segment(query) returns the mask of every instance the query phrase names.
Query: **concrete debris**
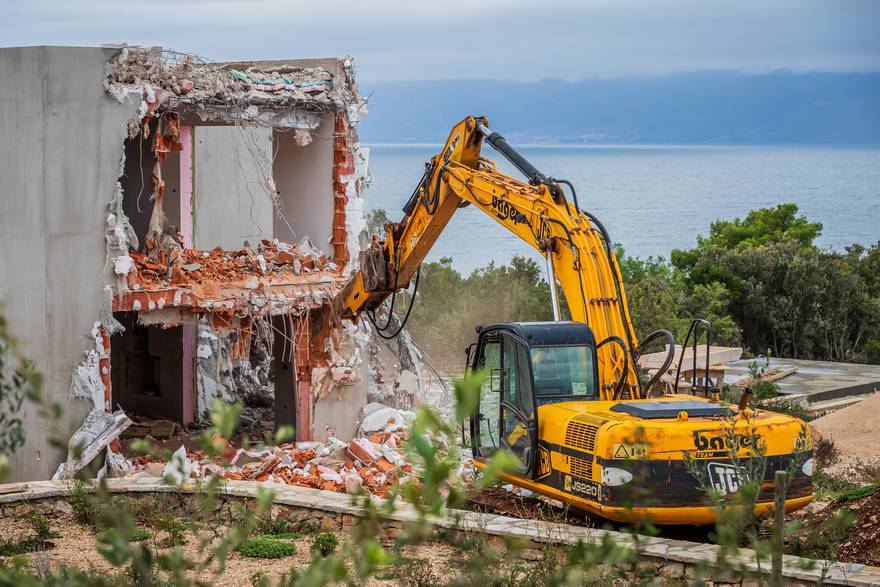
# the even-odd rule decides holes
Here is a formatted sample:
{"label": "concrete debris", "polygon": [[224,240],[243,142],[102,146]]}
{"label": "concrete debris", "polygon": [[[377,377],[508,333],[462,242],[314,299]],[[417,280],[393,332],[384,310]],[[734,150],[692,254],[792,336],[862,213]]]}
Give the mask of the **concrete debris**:
{"label": "concrete debris", "polygon": [[76,473],[87,465],[132,423],[122,410],[111,413],[107,412],[100,408],[95,408],[87,416],[82,425],[71,437],[68,444],[69,448],[67,460],[61,464],[51,479],[56,480],[73,478]]}
{"label": "concrete debris", "polygon": [[[415,343],[405,329],[393,340],[386,340],[376,335],[372,327],[366,326],[369,330],[369,343],[365,352],[369,358],[369,371],[370,385],[368,401],[388,405],[399,409],[408,410],[419,404],[429,405],[445,418],[450,419],[452,415],[452,405],[449,382],[431,362],[429,358]],[[399,323],[395,314],[392,318],[392,328],[398,329]],[[380,314],[378,319],[382,324],[388,317]]]}
{"label": "concrete debris", "polygon": [[279,63],[263,69],[205,62],[192,55],[159,50],[155,48],[126,47],[108,65],[104,81],[105,90],[121,102],[132,96],[141,100],[138,116],[142,118],[161,109],[192,110],[204,120],[222,119],[306,131],[315,131],[320,121],[316,114],[330,110],[348,113],[353,123],[357,123],[358,115],[365,110],[365,101],[358,96],[350,75],[340,79],[322,67],[300,67]]}
{"label": "concrete debris", "polygon": [[194,464],[187,456],[187,451],[182,444],[172,455],[171,460],[163,467],[162,477],[171,479],[176,485],[182,485],[185,481],[189,479],[194,469]]}
{"label": "concrete debris", "polygon": [[124,455],[119,452],[114,451],[111,445],[108,445],[106,450],[105,463],[98,475],[98,478],[111,477],[122,477],[127,474],[131,466],[130,461],[124,457]]}
{"label": "concrete debris", "polygon": [[128,288],[127,276],[133,268],[128,254],[130,249],[137,249],[139,244],[137,235],[123,209],[124,192],[121,182],[125,168],[125,156],[124,151],[121,160],[113,198],[108,206],[109,210],[106,220],[105,237],[107,251],[108,265],[113,264],[117,290],[124,291]]}
{"label": "concrete debris", "polygon": [[391,488],[415,474],[413,466],[407,462],[402,452],[403,443],[409,436],[408,428],[402,428],[393,433],[377,433],[367,437],[356,438],[347,444],[333,437],[325,443],[313,442],[288,443],[259,450],[235,449],[224,439],[215,436],[212,443],[220,449],[220,457],[211,459],[201,450],[189,450],[182,444],[165,464],[148,455],[135,457],[128,468],[128,475],[155,475],[160,465],[162,477],[171,477],[176,484],[183,484],[192,478],[200,478],[214,474],[229,479],[241,480],[248,479],[309,487],[335,492],[355,494],[363,489],[379,497],[386,497]]}
{"label": "concrete debris", "polygon": [[91,400],[92,408],[103,408],[105,403],[104,394],[104,384],[102,379],[101,366],[101,358],[107,358],[100,322],[95,322],[90,335],[91,340],[94,341],[94,347],[88,350],[80,364],[75,367],[72,377],[70,388],[70,396]]}
{"label": "concrete debris", "polygon": [[348,248],[350,262],[347,268],[348,273],[358,270],[358,261],[360,252],[369,246],[370,236],[367,228],[364,198],[359,196],[368,188],[372,178],[369,172],[369,149],[356,144],[353,148],[353,159],[354,163],[352,173],[340,177],[340,183],[344,186],[346,199],[346,208],[345,212],[346,224],[346,240]]}
{"label": "concrete debris", "polygon": [[394,408],[375,403],[371,403],[363,408],[364,417],[361,423],[361,430],[366,434],[370,434],[378,432],[393,432],[407,428],[411,425],[412,421],[415,417],[414,413],[407,411],[401,411]]}
{"label": "concrete debris", "polygon": [[311,382],[315,397],[319,400],[327,396],[331,390],[342,384],[350,385],[361,383],[363,359],[363,350],[369,343],[369,334],[365,327],[345,321],[325,339],[324,346],[326,365],[312,368]]}

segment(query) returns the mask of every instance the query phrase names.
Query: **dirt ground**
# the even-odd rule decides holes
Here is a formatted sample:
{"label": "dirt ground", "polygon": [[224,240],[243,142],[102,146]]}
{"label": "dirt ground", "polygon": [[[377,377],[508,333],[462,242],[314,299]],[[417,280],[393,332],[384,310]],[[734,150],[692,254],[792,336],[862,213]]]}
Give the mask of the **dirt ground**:
{"label": "dirt ground", "polygon": [[513,517],[563,523],[572,525],[585,526],[592,525],[589,519],[582,513],[575,510],[568,510],[550,505],[547,501],[534,497],[523,497],[497,486],[490,486],[469,496],[469,508],[477,511],[495,513]]}
{"label": "dirt ground", "polygon": [[826,474],[840,476],[856,482],[866,481],[859,476],[859,469],[865,466],[880,464],[880,394],[875,394],[869,398],[846,408],[836,411],[810,422],[811,429],[821,437],[832,440],[838,453],[834,462],[825,469]]}
{"label": "dirt ground", "polygon": [[[795,554],[805,554],[876,566],[880,566],[880,492],[851,500],[842,498],[847,491],[877,483],[880,470],[880,393],[844,409],[832,412],[809,423],[816,437],[816,467],[826,478],[817,482],[817,499],[807,507],[793,514],[791,518],[801,524],[801,529],[790,538],[790,551]],[[834,520],[842,516],[849,517],[852,525],[844,526]],[[834,442],[823,446],[819,439]],[[806,553],[798,552],[799,548],[806,549]]]}
{"label": "dirt ground", "polygon": [[[51,524],[51,529],[60,536],[51,540],[53,547],[48,550],[27,554],[32,569],[48,571],[63,565],[75,567],[85,571],[95,570],[118,574],[122,569],[114,569],[100,554],[97,549],[98,543],[91,528],[77,523],[71,515],[62,515],[47,516]],[[308,535],[292,541],[296,549],[293,555],[278,559],[247,558],[235,550],[229,557],[222,573],[215,566],[192,577],[214,584],[227,585],[252,585],[251,577],[258,571],[273,579],[298,567],[306,568],[311,559],[310,548],[313,536]],[[448,576],[450,569],[461,557],[461,551],[440,542],[404,548],[404,555],[409,558],[426,560],[430,567],[430,573],[438,577]],[[6,517],[0,520],[0,535],[7,541],[32,535],[31,527],[26,520]],[[213,537],[213,532],[205,530],[186,532],[187,544],[182,547],[187,556],[200,561],[205,557],[198,552],[201,540]],[[378,577],[372,579],[365,584],[371,587],[401,584],[397,578],[379,572]],[[150,530],[152,545],[161,553],[164,549],[157,546],[164,537],[161,532]],[[339,550],[343,549],[350,538],[348,532],[338,532]],[[218,531],[222,533],[225,529],[221,526]]]}
{"label": "dirt ground", "polygon": [[[788,550],[794,554],[820,555],[826,558],[835,558],[841,561],[865,564],[872,566],[880,566],[880,492],[848,503],[839,503],[830,498],[821,498],[805,509],[795,513],[790,519],[800,521],[802,528],[795,536],[810,552],[802,553],[790,547],[794,540],[789,540],[790,546]],[[854,524],[844,529],[839,529],[831,520],[836,513],[844,509],[849,511],[854,519]]]}

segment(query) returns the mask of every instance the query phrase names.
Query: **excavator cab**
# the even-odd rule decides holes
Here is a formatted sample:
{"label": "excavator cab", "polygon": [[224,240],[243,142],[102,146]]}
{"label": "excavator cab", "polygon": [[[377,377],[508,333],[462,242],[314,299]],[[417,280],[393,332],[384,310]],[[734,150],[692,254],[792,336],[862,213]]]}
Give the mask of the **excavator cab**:
{"label": "excavator cab", "polygon": [[576,322],[526,322],[522,323],[501,323],[478,327],[478,341],[468,349],[468,370],[485,372],[487,377],[482,387],[477,414],[471,418],[470,435],[473,450],[476,458],[487,458],[498,449],[508,450],[520,461],[519,474],[532,478],[541,464],[536,463],[538,440],[537,412],[540,406],[554,403],[593,401],[599,399],[596,342],[592,331],[587,325]]}

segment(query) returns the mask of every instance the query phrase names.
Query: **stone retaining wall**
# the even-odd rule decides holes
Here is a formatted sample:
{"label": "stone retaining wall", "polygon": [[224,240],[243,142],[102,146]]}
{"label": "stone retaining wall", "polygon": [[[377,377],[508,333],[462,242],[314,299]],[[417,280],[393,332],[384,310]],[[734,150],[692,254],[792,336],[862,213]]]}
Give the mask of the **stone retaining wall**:
{"label": "stone retaining wall", "polygon": [[[523,546],[518,556],[527,560],[540,560],[556,549],[563,550],[581,540],[587,543],[600,543],[606,536],[623,546],[633,547],[632,535],[620,532],[451,509],[445,515],[430,519],[437,533],[451,534],[453,540],[463,539],[467,533],[482,532],[493,547],[503,549],[512,538]],[[234,515],[230,504],[237,500],[252,500],[260,487],[276,492],[271,512],[273,518],[309,520],[327,530],[338,531],[354,525],[365,513],[351,496],[287,485],[246,481],[229,481],[222,490],[216,513],[220,519]],[[658,576],[670,579],[692,579],[696,576],[712,575],[719,549],[716,545],[663,538],[640,536],[636,548],[643,557],[633,571],[641,576]],[[71,513],[72,509],[66,499],[73,490],[69,482],[42,481],[0,486],[0,516],[20,516],[29,513]],[[808,559],[785,555],[783,562],[783,574],[787,585],[880,585],[880,568],[862,565],[816,561],[811,570]],[[111,492],[132,494],[167,493],[180,494],[179,507],[190,512],[196,511],[190,496],[200,490],[194,486],[179,488],[167,485],[157,478],[108,479],[108,488]],[[382,524],[386,537],[396,537],[405,523],[418,520],[418,513],[410,506],[402,504]],[[759,571],[754,550],[742,549],[736,560],[752,571]],[[735,579],[727,577],[725,582],[714,581],[715,585],[761,585],[759,581],[751,579]],[[770,560],[761,560],[760,569],[770,569]]]}

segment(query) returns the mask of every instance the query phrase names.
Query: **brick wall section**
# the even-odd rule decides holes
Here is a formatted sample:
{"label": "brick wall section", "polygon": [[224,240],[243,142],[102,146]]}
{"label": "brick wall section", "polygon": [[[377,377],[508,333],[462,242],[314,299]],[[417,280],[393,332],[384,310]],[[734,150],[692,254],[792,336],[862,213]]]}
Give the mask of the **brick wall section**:
{"label": "brick wall section", "polygon": [[[354,162],[353,149],[358,142],[357,131],[348,124],[348,120],[345,112],[337,112],[335,122],[333,152],[334,161],[333,174],[334,200],[334,212],[331,242],[333,248],[335,261],[341,268],[349,261],[346,221],[346,211],[348,182],[344,180],[354,174]],[[354,189],[358,189],[355,183]]]}

